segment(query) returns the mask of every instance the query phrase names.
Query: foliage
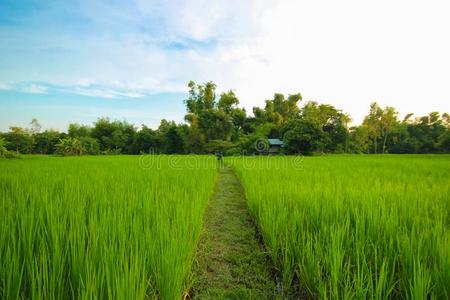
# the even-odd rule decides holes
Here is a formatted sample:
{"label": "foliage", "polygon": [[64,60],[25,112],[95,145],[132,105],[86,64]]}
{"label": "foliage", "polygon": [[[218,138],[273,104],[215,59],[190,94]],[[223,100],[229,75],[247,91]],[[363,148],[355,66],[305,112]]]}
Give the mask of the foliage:
{"label": "foliage", "polygon": [[308,155],[315,153],[446,153],[450,152],[448,139],[450,128],[450,114],[444,113],[432,112],[425,116],[414,118],[412,113],[406,115],[401,122],[398,118],[398,112],[392,107],[381,107],[375,102],[370,105],[369,111],[362,124],[349,127],[351,120],[350,116],[332,105],[308,101],[301,106],[302,97],[301,93],[286,95],[275,93],[272,99],[266,100],[264,107],[253,107],[253,116],[248,116],[245,109],[238,107],[239,99],[232,89],[217,96],[216,85],[212,82],[197,84],[191,80],[188,85],[189,90],[188,97],[184,100],[186,107],[185,124],[178,124],[173,121],[163,119],[155,129],[142,125],[140,129],[124,121],[100,118],[91,126],[77,124],[73,123],[69,125],[67,134],[49,130],[42,132],[40,123],[34,118],[30,124],[30,128],[11,127],[9,132],[2,134],[8,143],[8,149],[21,153],[53,154],[59,141],[66,136],[80,140],[84,154],[128,154],[151,153],[183,154],[192,153],[199,154],[212,153],[220,148],[227,154],[257,154],[254,143],[259,139],[276,138],[282,139],[286,145],[281,152],[292,154],[300,153]]}
{"label": "foliage", "polygon": [[62,155],[80,155],[83,153],[84,149],[83,149],[81,141],[79,139],[70,137],[66,137],[62,139],[60,139],[58,144],[56,144],[56,152]]}
{"label": "foliage", "polygon": [[8,150],[16,151],[16,153],[31,153],[33,146],[33,139],[28,130],[18,127],[13,127],[6,133],[2,136],[7,140],[8,144]]}
{"label": "foliage", "polygon": [[7,152],[3,153],[3,156],[0,156],[1,157],[3,157],[9,159],[13,159],[20,158],[20,154],[16,153],[18,152],[12,151],[5,151]]}
{"label": "foliage", "polygon": [[0,157],[3,157],[6,153],[8,151],[6,147],[8,143],[3,137],[0,137]]}
{"label": "foliage", "polygon": [[85,153],[86,154],[92,155],[96,155],[100,153],[100,148],[98,143],[97,140],[89,136],[81,136],[79,139],[81,146],[81,150],[82,150],[79,154]]}
{"label": "foliage", "polygon": [[116,150],[121,153],[129,153],[131,154],[138,153],[135,148],[136,142],[136,130],[134,126],[124,121],[111,121],[107,118],[100,118],[95,122],[94,126],[91,130],[91,136],[97,140],[101,151],[110,150]]}
{"label": "foliage", "polygon": [[167,131],[164,136],[164,140],[165,144],[164,152],[169,154],[182,153],[183,153],[183,139],[182,134],[179,129],[175,126],[171,126]]}
{"label": "foliage", "polygon": [[282,127],[285,122],[289,120],[298,116],[300,111],[298,104],[302,99],[301,93],[298,94],[288,95],[287,100],[283,94],[275,93],[273,99],[265,101],[265,109],[258,108],[254,108],[253,110],[255,118],[258,123],[265,123],[267,122],[275,124],[278,128]]}
{"label": "foliage", "polygon": [[[237,137],[245,119],[245,110],[236,107],[240,102],[232,90],[221,94],[218,100],[216,96],[216,86],[213,82],[208,82],[203,85],[197,85],[192,80],[189,84],[189,96],[185,101],[187,112],[185,119],[189,124],[192,132],[188,133],[196,140],[203,140],[207,143],[211,140],[219,140],[229,141],[234,133],[234,138]],[[193,136],[195,133],[198,137]]]}
{"label": "foliage", "polygon": [[225,154],[229,151],[233,151],[231,150],[237,146],[233,143],[229,141],[217,140],[211,140],[206,146],[206,151],[209,153],[221,152]]}
{"label": "foliage", "polygon": [[56,149],[55,150],[55,146],[59,141],[62,135],[58,132],[53,130],[47,130],[41,133],[37,133],[34,135],[34,139],[35,143],[33,151],[34,153],[47,154],[53,154]]}
{"label": "foliage", "polygon": [[290,121],[285,125],[283,130],[284,134],[283,135],[286,149],[291,153],[300,153],[308,155],[323,148],[324,144],[324,135],[321,127],[317,124],[313,122],[309,122],[303,119],[295,119]]}
{"label": "foliage", "polygon": [[143,124],[141,130],[136,133],[136,141],[137,147],[139,150],[139,152],[146,153],[156,153],[160,151],[161,149],[162,140],[157,131],[153,130],[150,128],[144,125]]}
{"label": "foliage", "polygon": [[19,154],[16,152],[7,150],[7,147],[8,143],[4,138],[0,136],[0,158],[6,158],[10,159],[15,158],[19,158]]}
{"label": "foliage", "polygon": [[92,130],[93,129],[88,126],[72,123],[73,124],[69,124],[68,133],[69,136],[75,138],[87,137],[91,135]]}
{"label": "foliage", "polygon": [[443,151],[444,152],[450,152],[450,130],[446,130],[446,131],[442,133],[439,137],[438,143],[437,147]]}

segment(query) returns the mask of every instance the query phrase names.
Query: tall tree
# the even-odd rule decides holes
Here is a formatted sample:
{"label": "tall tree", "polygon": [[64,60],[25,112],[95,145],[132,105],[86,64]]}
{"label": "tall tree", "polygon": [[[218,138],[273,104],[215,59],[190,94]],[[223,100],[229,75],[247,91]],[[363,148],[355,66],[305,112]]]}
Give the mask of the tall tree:
{"label": "tall tree", "polygon": [[388,136],[398,123],[398,118],[397,120],[398,112],[392,107],[385,107],[382,113],[380,121],[380,127],[381,135],[383,139],[382,149],[382,153],[386,153],[386,143]]}
{"label": "tall tree", "polygon": [[3,137],[0,137],[0,157],[6,156],[4,155],[7,153],[7,149],[6,147],[8,143]]}
{"label": "tall tree", "polygon": [[208,142],[214,140],[230,140],[233,133],[233,128],[234,114],[238,114],[236,105],[240,102],[232,90],[221,94],[218,100],[216,98],[216,86],[213,82],[208,82],[204,84],[195,84],[192,80],[189,84],[189,97],[185,101],[187,112],[185,119],[189,124],[192,130],[190,135],[195,134],[198,141],[204,139]]}
{"label": "tall tree", "polygon": [[137,146],[140,152],[147,153],[156,153],[161,151],[161,139],[158,135],[158,133],[145,125],[142,125],[141,130],[137,131],[136,138]]}
{"label": "tall tree", "polygon": [[97,139],[101,150],[106,152],[111,151],[121,153],[126,153],[130,154],[137,153],[136,144],[136,130],[134,126],[124,121],[111,121],[107,118],[100,118],[94,124],[94,126],[91,130],[91,136]]}
{"label": "tall tree", "polygon": [[61,136],[59,132],[52,130],[46,130],[40,133],[34,135],[35,146],[34,148],[35,152],[42,154],[50,154],[54,153],[56,144],[57,144]]}
{"label": "tall tree", "polygon": [[35,118],[34,117],[30,123],[30,127],[31,125],[30,131],[31,135],[34,135],[40,132],[42,127],[38,120]]}
{"label": "tall tree", "polygon": [[383,113],[383,111],[376,102],[372,102],[370,106],[369,114],[365,117],[363,121],[363,125],[367,127],[368,136],[372,141],[374,149],[374,153],[377,154],[378,142],[378,140],[381,135],[381,126],[380,126]]}
{"label": "tall tree", "polygon": [[184,145],[183,136],[179,127],[175,125],[174,126],[170,126],[166,132],[164,134],[164,142],[165,152],[169,154],[183,153],[184,151]]}
{"label": "tall tree", "polygon": [[31,153],[31,152],[33,148],[33,138],[30,134],[29,131],[23,128],[19,127],[13,127],[15,126],[11,127],[10,128],[9,132],[4,135],[5,139],[7,140],[9,145],[17,154],[22,153]]}
{"label": "tall tree", "polygon": [[68,134],[71,137],[78,137],[76,138],[86,137],[90,136],[92,128],[88,126],[75,123],[71,123],[70,125],[69,123]]}
{"label": "tall tree", "polygon": [[254,106],[253,110],[255,117],[258,123],[263,123],[270,122],[275,124],[280,129],[287,121],[293,118],[297,117],[300,111],[298,104],[302,99],[301,93],[289,95],[286,100],[284,95],[279,93],[275,93],[273,99],[266,100],[264,109],[262,109]]}
{"label": "tall tree", "polygon": [[292,119],[285,124],[283,130],[283,136],[286,149],[290,153],[301,153],[307,155],[319,150],[323,149],[323,131],[318,123],[311,122],[305,119],[295,118],[297,119]]}

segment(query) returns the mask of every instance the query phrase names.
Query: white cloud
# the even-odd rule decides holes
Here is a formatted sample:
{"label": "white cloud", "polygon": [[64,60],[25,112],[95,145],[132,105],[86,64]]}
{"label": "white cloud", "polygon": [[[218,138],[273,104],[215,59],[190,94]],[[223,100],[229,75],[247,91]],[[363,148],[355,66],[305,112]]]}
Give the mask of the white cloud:
{"label": "white cloud", "polygon": [[66,90],[67,92],[81,95],[85,96],[96,97],[105,98],[109,98],[111,99],[120,97],[135,98],[141,98],[145,96],[144,94],[135,92],[125,91],[118,91],[110,89],[92,88],[84,88],[79,87],[72,89],[68,89]]}
{"label": "white cloud", "polygon": [[[382,105],[392,105],[404,113],[412,111],[421,114],[435,110],[450,111],[450,55],[450,43],[447,38],[450,19],[446,16],[450,5],[445,1],[389,1],[363,2],[355,0],[279,1],[210,1],[200,0],[186,1],[150,1],[138,0],[135,6],[127,2],[121,7],[107,7],[107,16],[91,15],[102,10],[87,6],[85,10],[99,28],[81,35],[41,32],[35,33],[33,42],[51,49],[64,45],[65,55],[57,56],[42,54],[41,63],[30,63],[26,58],[14,56],[15,70],[5,75],[0,70],[0,80],[8,78],[20,82],[47,82],[60,86],[76,86],[75,93],[108,98],[123,97],[139,97],[147,93],[186,91],[187,82],[191,79],[200,82],[213,79],[221,90],[234,89],[245,107],[260,105],[275,92],[291,93],[301,92],[306,100],[314,100],[332,104],[350,113],[358,123],[368,109],[369,103],[376,100]],[[8,41],[11,45],[21,36],[15,32]],[[182,44],[178,49],[172,43]]]}
{"label": "white cloud", "polygon": [[11,88],[9,84],[2,82],[0,82],[0,91],[3,90],[5,91],[10,89]]}
{"label": "white cloud", "polygon": [[22,92],[34,94],[43,94],[47,93],[48,89],[46,86],[32,83],[24,86],[19,90]]}
{"label": "white cloud", "polygon": [[[450,91],[447,87],[450,77],[449,41],[443,38],[450,23],[444,12],[448,5],[443,2],[431,4],[401,1],[378,1],[374,4],[364,4],[358,1],[316,1],[312,2],[284,1],[267,10],[260,19],[261,23],[258,39],[248,43],[235,46],[236,63],[231,63],[225,76],[217,80],[234,87],[245,103],[256,104],[274,92],[291,93],[301,91],[305,98],[331,103],[349,112],[359,122],[368,109],[369,103],[377,99],[382,105],[393,105],[403,113],[411,111],[423,114],[432,110],[450,110]],[[227,55],[234,52],[225,48],[221,50]]]}
{"label": "white cloud", "polygon": [[32,83],[25,83],[21,82],[17,83],[8,83],[0,82],[0,90],[7,91],[16,91],[24,93],[37,94],[43,94],[47,93],[48,89],[48,87],[44,85]]}

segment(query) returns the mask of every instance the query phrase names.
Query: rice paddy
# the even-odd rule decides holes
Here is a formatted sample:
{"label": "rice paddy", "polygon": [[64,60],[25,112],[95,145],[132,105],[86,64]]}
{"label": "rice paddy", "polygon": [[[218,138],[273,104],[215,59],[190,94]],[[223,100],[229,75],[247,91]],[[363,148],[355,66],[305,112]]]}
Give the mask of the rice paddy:
{"label": "rice paddy", "polygon": [[234,166],[247,194],[250,210],[260,227],[273,261],[280,272],[285,291],[296,290],[306,297],[328,299],[449,299],[450,292],[450,156],[387,156],[346,156],[312,157],[299,160],[294,157],[255,157],[229,158],[228,163]]}
{"label": "rice paddy", "polygon": [[[204,209],[213,188],[216,172],[214,167],[192,168],[197,159],[192,156],[170,158],[163,156],[147,157],[143,169],[138,156],[111,156],[74,158],[40,157],[0,161],[0,208],[2,212],[0,223],[0,299],[181,299],[186,287],[186,279],[190,270],[201,228]],[[214,158],[203,157],[203,161],[207,162]]]}
{"label": "rice paddy", "polygon": [[[197,280],[204,278],[193,271],[194,259],[198,252],[199,237],[209,222],[220,230],[226,228],[212,219],[223,217],[211,214],[204,225],[205,212],[216,183],[221,184],[221,197],[228,197],[226,180],[216,180],[217,176],[231,175],[218,170],[213,156],[178,156],[150,155],[146,156],[58,157],[26,156],[18,160],[0,160],[0,299],[182,299],[187,297],[194,281],[197,289],[205,285]],[[226,157],[225,163],[234,169],[243,186],[250,213],[259,229],[271,261],[260,259],[271,265],[264,269],[277,270],[271,275],[278,298],[339,299],[449,299],[450,292],[450,155],[360,155],[336,155],[321,157]],[[248,261],[248,257],[225,258],[226,263]],[[223,240],[240,240],[233,232],[226,232]],[[214,241],[215,233],[207,231],[205,236]],[[228,214],[222,202],[219,213]],[[233,251],[242,245],[232,245]],[[230,277],[230,282],[242,282]]]}

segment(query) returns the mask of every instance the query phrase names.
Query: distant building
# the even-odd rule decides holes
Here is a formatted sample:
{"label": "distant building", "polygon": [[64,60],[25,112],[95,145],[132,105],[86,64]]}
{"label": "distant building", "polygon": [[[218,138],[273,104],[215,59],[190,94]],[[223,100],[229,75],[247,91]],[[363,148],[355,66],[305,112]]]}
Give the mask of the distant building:
{"label": "distant building", "polygon": [[279,153],[281,148],[284,147],[284,144],[282,140],[278,139],[268,139],[269,146],[268,153],[269,154],[277,154]]}

